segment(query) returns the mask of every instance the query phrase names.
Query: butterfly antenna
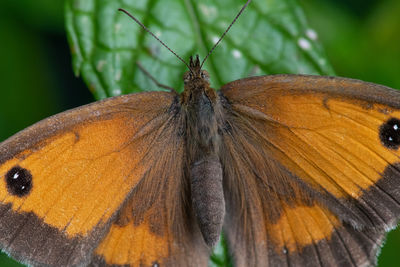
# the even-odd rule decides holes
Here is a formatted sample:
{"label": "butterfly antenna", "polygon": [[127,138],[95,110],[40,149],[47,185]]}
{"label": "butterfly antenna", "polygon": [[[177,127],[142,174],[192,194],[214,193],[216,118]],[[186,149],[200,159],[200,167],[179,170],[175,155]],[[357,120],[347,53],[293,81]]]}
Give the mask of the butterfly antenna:
{"label": "butterfly antenna", "polygon": [[207,55],[203,60],[200,66],[201,67],[202,67],[204,63],[209,56],[221,41],[230,29],[232,26],[236,21],[251,1],[252,0],[248,0],[238,13],[226,30],[222,35],[218,41],[216,42]]}
{"label": "butterfly antenna", "polygon": [[154,34],[145,26],[135,17],[127,11],[125,9],[119,8],[118,10],[125,13],[127,15],[143,28],[146,31],[159,42],[173,54],[186,65],[191,72],[193,72],[192,71],[189,65],[178,55],[171,49],[161,40]]}

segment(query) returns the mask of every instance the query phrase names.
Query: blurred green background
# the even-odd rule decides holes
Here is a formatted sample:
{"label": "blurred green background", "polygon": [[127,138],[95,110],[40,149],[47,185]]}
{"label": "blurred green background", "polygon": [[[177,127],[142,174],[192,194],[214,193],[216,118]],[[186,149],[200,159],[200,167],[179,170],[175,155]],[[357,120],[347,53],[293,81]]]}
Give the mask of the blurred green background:
{"label": "blurred green background", "polygon": [[[81,80],[73,75],[69,50],[64,29],[63,1],[45,0],[28,1],[0,0],[0,141],[41,119],[64,110],[90,102],[93,98]],[[400,89],[400,1],[396,0],[300,0],[310,24],[317,33],[338,76],[350,77],[381,84]],[[400,230],[391,232],[379,258],[379,266],[398,266],[398,251],[400,251]],[[0,266],[19,266],[4,255],[0,255]]]}

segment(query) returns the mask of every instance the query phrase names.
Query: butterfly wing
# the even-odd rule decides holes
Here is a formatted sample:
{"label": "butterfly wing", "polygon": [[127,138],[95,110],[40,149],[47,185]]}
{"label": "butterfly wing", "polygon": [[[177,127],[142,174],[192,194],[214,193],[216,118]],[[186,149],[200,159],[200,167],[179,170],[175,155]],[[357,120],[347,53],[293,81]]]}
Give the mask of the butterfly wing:
{"label": "butterfly wing", "polygon": [[[374,265],[377,253],[387,230],[395,226],[400,216],[400,190],[399,133],[396,128],[400,126],[400,93],[390,88],[354,80],[314,76],[281,75],[258,77],[240,80],[225,85],[220,91],[226,111],[226,120],[223,124],[224,142],[222,153],[226,186],[228,220],[234,223],[226,223],[226,230],[238,264],[245,265],[250,262],[258,266],[293,265],[330,266],[343,265],[347,266]],[[243,236],[243,243],[235,236]]]}
{"label": "butterfly wing", "polygon": [[[173,109],[175,98],[171,93],[152,92],[118,97],[98,102],[48,118],[19,133],[0,144],[0,247],[20,261],[35,265],[52,265],[56,266],[85,265],[91,261],[92,253],[102,239],[115,231],[115,225],[123,225],[121,218],[117,224],[116,219],[121,217],[125,206],[129,203],[136,205],[135,209],[142,209],[141,218],[134,221],[140,229],[128,229],[133,233],[142,232],[154,237],[151,241],[138,240],[136,246],[164,244],[170,245],[176,236],[155,231],[154,226],[146,214],[164,213],[174,210],[174,205],[181,207],[181,203],[172,202],[161,206],[152,206],[147,203],[145,198],[137,199],[134,193],[142,195],[151,194],[166,197],[172,192],[184,196],[181,173],[176,169],[168,175],[158,175],[152,167],[172,164],[171,159],[164,158],[169,154],[176,156],[177,165],[182,164],[182,141],[178,134],[167,136],[161,134],[179,129]],[[172,257],[173,250],[155,250],[153,257]],[[157,224],[167,228],[170,218],[164,216],[157,219]],[[176,220],[177,227],[181,227],[180,233],[186,233],[187,229],[183,216],[180,221]],[[160,159],[150,148],[154,146],[158,151],[167,150]],[[190,244],[194,240],[187,238],[185,245]],[[180,201],[183,199],[173,198],[172,201]],[[104,240],[98,250],[104,247]],[[156,183],[167,184],[162,187]]]}
{"label": "butterfly wing", "polygon": [[[190,189],[188,181],[184,172],[185,168],[185,152],[182,138],[180,138],[182,128],[177,127],[178,122],[174,122],[172,126],[163,128],[154,139],[144,161],[152,162],[152,166],[145,174],[133,191],[132,196],[125,204],[119,214],[116,221],[112,224],[111,229],[95,251],[92,264],[96,266],[202,266],[207,266],[209,251],[203,240],[192,211],[190,199]],[[179,114],[173,119],[180,121]]]}

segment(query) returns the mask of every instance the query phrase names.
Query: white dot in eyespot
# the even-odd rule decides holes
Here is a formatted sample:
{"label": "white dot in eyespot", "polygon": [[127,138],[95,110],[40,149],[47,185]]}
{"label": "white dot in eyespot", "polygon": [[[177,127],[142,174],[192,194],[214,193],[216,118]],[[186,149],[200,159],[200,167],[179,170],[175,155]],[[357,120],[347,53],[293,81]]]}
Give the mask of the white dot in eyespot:
{"label": "white dot in eyespot", "polygon": [[394,124],[393,127],[394,130],[398,130],[399,128],[400,127],[396,124]]}
{"label": "white dot in eyespot", "polygon": [[238,50],[236,49],[235,48],[232,52],[233,57],[236,58],[241,58],[242,57],[242,53]]}
{"label": "white dot in eyespot", "polygon": [[298,44],[300,47],[301,48],[304,50],[308,50],[312,47],[311,46],[310,42],[306,39],[302,37],[301,36],[298,40]]}
{"label": "white dot in eyespot", "polygon": [[286,248],[283,248],[282,252],[285,254],[289,253],[288,252]]}
{"label": "white dot in eyespot", "polygon": [[393,138],[389,136],[388,139],[389,141],[393,141]]}
{"label": "white dot in eyespot", "polygon": [[153,266],[154,267],[159,267],[158,263],[154,263]]}
{"label": "white dot in eyespot", "polygon": [[17,179],[19,177],[19,173],[17,172],[16,172],[13,177],[13,179]]}
{"label": "white dot in eyespot", "polygon": [[21,190],[25,189],[25,186],[21,186]]}

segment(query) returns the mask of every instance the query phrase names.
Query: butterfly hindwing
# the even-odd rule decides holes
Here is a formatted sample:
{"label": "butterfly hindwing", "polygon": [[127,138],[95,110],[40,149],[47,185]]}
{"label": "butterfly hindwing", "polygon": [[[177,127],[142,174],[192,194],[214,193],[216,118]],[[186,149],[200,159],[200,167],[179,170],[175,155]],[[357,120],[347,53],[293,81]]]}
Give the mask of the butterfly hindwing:
{"label": "butterfly hindwing", "polygon": [[[111,224],[111,233],[116,230],[113,222],[120,214],[119,209],[128,203],[138,184],[146,184],[146,190],[154,190],[160,196],[170,195],[171,190],[180,195],[182,187],[174,188],[181,177],[178,172],[176,177],[172,175],[168,176],[169,186],[149,187],[147,183],[155,185],[155,181],[162,183],[164,177],[157,177],[151,169],[154,165],[165,167],[167,158],[156,158],[148,148],[158,142],[158,150],[165,149],[164,155],[177,156],[177,161],[181,163],[183,155],[170,149],[181,150],[180,146],[162,147],[166,144],[176,143],[180,136],[171,134],[158,140],[158,134],[171,129],[172,124],[168,124],[174,116],[171,108],[175,100],[174,94],[154,92],[112,98],[59,114],[44,120],[19,133],[0,144],[0,208],[1,212],[0,241],[1,248],[17,259],[29,264],[63,266],[67,265],[88,264],[91,259],[91,253],[106,234]],[[143,198],[136,202],[134,209],[141,209],[147,200]],[[145,223],[148,218],[142,213],[143,218],[134,221],[136,226],[142,219]],[[157,237],[169,245],[170,240],[165,241],[166,235],[161,235]],[[157,251],[154,257],[172,254],[161,254]],[[161,220],[162,226],[166,227],[167,220]],[[183,227],[183,219],[175,224]],[[143,176],[152,178],[142,181]],[[162,209],[157,211],[167,212]],[[142,229],[147,229],[145,224]]]}
{"label": "butterfly hindwing", "polygon": [[[357,266],[362,264],[373,265],[386,231],[394,227],[398,221],[400,214],[400,182],[398,141],[397,120],[400,116],[400,93],[390,88],[349,79],[310,76],[280,75],[249,78],[227,84],[221,90],[221,96],[225,99],[226,121],[223,126],[224,136],[223,165],[227,191],[233,192],[227,204],[228,221],[233,220],[234,224],[224,224],[230,240],[236,240],[235,235],[240,232],[245,241],[237,246],[236,259],[240,266],[251,260],[261,266],[278,262],[284,265],[296,264]],[[257,241],[253,245],[251,235]],[[250,199],[249,204],[243,199]],[[253,246],[253,251],[247,246]]]}

